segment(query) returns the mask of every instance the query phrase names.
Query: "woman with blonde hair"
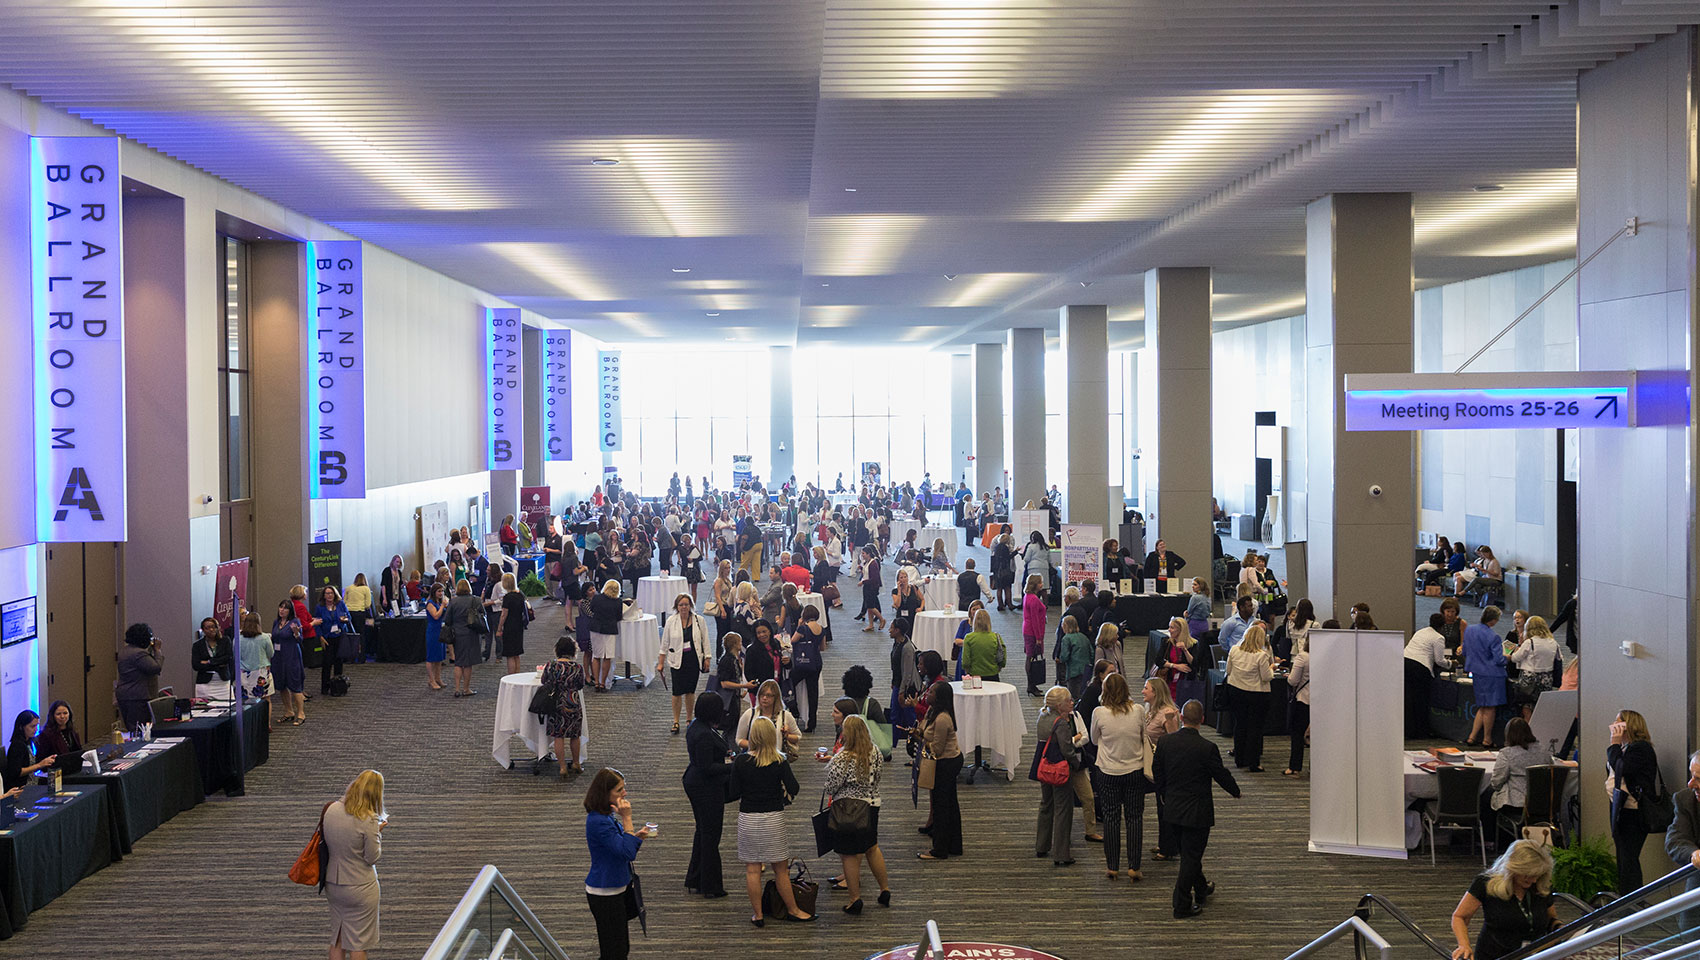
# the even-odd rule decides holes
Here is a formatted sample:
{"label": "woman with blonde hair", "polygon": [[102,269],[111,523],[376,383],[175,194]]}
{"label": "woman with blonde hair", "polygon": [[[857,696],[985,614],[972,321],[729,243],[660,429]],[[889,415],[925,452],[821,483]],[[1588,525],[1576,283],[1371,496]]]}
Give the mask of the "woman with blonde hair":
{"label": "woman with blonde hair", "polygon": [[518,589],[515,573],[510,572],[502,574],[502,585],[504,589],[500,603],[500,613],[496,628],[501,644],[500,654],[506,659],[506,674],[520,673],[520,659],[524,653],[524,634],[532,616],[530,606],[524,594]]}
{"label": "woman with blonde hair", "polygon": [[[1162,738],[1179,730],[1181,719],[1179,709],[1169,694],[1168,684],[1158,677],[1146,679],[1142,688],[1142,699],[1146,710],[1145,738],[1154,751]],[[1156,814],[1158,829],[1158,845],[1151,852],[1154,860],[1169,861],[1178,858],[1178,832],[1167,822],[1165,803],[1161,792],[1153,791],[1156,797]],[[1153,771],[1146,771],[1147,779],[1153,778]]]}
{"label": "woman with blonde hair", "polygon": [[1640,799],[1663,793],[1656,753],[1645,718],[1637,711],[1625,709],[1620,711],[1609,727],[1610,744],[1607,749],[1608,773],[1607,786],[1611,796],[1610,825],[1616,848],[1619,894],[1626,894],[1641,887],[1643,882],[1640,854],[1649,832],[1640,804]]}
{"label": "woman with blonde hair", "polygon": [[1178,684],[1182,679],[1192,677],[1201,672],[1196,658],[1194,637],[1189,631],[1187,623],[1179,618],[1172,618],[1168,625],[1169,640],[1162,648],[1161,659],[1165,662],[1157,675],[1165,681],[1170,701],[1179,704]]}
{"label": "woman with blonde hair", "polygon": [[932,550],[931,564],[933,571],[949,574],[954,574],[958,572],[956,568],[952,563],[945,542],[941,536],[935,540]]}
{"label": "woman with blonde hair", "polygon": [[1120,630],[1116,623],[1106,621],[1100,626],[1095,646],[1095,660],[1107,660],[1113,664],[1117,674],[1125,674],[1124,659],[1124,644],[1120,637]]}
{"label": "woman with blonde hair", "polygon": [[761,682],[757,688],[754,709],[743,714],[739,719],[735,738],[737,746],[746,750],[752,747],[751,731],[756,719],[765,717],[775,726],[780,736],[779,748],[783,751],[788,751],[800,741],[801,733],[796,719],[784,705],[779,682],[769,679]]}
{"label": "woman with blonde hair", "polygon": [[812,922],[816,916],[804,912],[797,906],[790,881],[788,845],[784,808],[800,789],[789,763],[779,747],[779,733],[773,722],[764,716],[755,719],[748,729],[750,749],[735,759],[730,779],[729,796],[739,801],[737,845],[739,859],[746,865],[746,887],[752,911],[751,924],[757,927],[764,927],[761,880],[762,867],[770,867],[778,881],[776,885],[787,912],[786,919],[796,922]]}
{"label": "woman with blonde hair", "polygon": [[[1081,792],[1074,778],[1086,779],[1084,761],[1080,749],[1088,737],[1073,713],[1074,701],[1066,687],[1057,685],[1049,688],[1045,695],[1045,704],[1037,721],[1035,755],[1029,779],[1040,780],[1041,801],[1038,811],[1036,857],[1052,857],[1054,866],[1067,866],[1074,863],[1071,850],[1074,802]],[[1070,778],[1062,784],[1053,784],[1039,779],[1038,770],[1040,761],[1066,761]],[[1082,803],[1091,812],[1093,802],[1088,783]]]}
{"label": "woman with blonde hair", "polygon": [[714,618],[716,624],[715,641],[715,655],[717,659],[720,651],[719,637],[731,629],[731,615],[735,589],[732,577],[732,564],[730,560],[721,559],[716,566],[716,575],[711,585],[712,594],[710,603],[705,605],[704,613]]}
{"label": "woman with blonde hair", "polygon": [[368,769],[356,776],[340,799],[328,803],[322,813],[321,830],[326,858],[322,875],[323,888],[331,915],[333,936],[329,952],[330,960],[365,960],[369,951],[379,947],[380,888],[375,866],[381,856],[381,835],[388,821],[383,799],[384,778],[379,772]]}
{"label": "woman with blonde hair", "polygon": [[1108,879],[1115,880],[1120,871],[1122,830],[1124,819],[1127,827],[1128,880],[1141,880],[1144,796],[1150,790],[1148,778],[1152,773],[1144,768],[1147,750],[1145,705],[1132,699],[1127,679],[1118,672],[1105,676],[1100,704],[1090,718],[1090,740],[1097,745],[1098,793],[1103,820],[1102,829]]}
{"label": "woman with blonde hair", "polygon": [[594,664],[592,679],[594,687],[598,692],[609,690],[619,624],[623,616],[625,605],[621,598],[621,584],[619,580],[610,578],[605,581],[600,591],[590,598],[591,633],[590,642]]}
{"label": "woman with blonde hair", "polygon": [[883,854],[878,845],[878,829],[880,806],[879,787],[882,759],[861,716],[852,714],[845,717],[841,733],[842,748],[828,760],[824,790],[831,810],[833,848],[841,857],[844,869],[840,881],[850,894],[851,902],[844,907],[844,912],[852,915],[862,913],[860,865],[864,856],[880,889],[878,904],[890,906],[891,892]]}
{"label": "woman with blonde hair", "polygon": [[1521,701],[1522,717],[1528,721],[1541,691],[1557,688],[1559,681],[1557,667],[1561,661],[1559,645],[1545,619],[1537,615],[1524,619],[1520,641],[1509,659],[1519,669],[1519,675],[1513,690],[1517,700]]}
{"label": "woman with blonde hair", "polygon": [[1253,773],[1263,773],[1261,762],[1265,726],[1267,722],[1270,682],[1273,676],[1273,660],[1268,647],[1265,627],[1260,620],[1248,627],[1240,642],[1229,651],[1227,662],[1227,682],[1230,689],[1230,706],[1234,716],[1234,759],[1237,767],[1246,768]]}
{"label": "woman with blonde hair", "polygon": [[[1497,960],[1546,934],[1558,921],[1551,888],[1554,861],[1545,848],[1531,840],[1517,840],[1511,844],[1486,872],[1477,876],[1461,899],[1451,918],[1451,926],[1458,945],[1451,955],[1454,960]],[[1469,940],[1469,922],[1479,910],[1483,915],[1483,924],[1473,947]]]}

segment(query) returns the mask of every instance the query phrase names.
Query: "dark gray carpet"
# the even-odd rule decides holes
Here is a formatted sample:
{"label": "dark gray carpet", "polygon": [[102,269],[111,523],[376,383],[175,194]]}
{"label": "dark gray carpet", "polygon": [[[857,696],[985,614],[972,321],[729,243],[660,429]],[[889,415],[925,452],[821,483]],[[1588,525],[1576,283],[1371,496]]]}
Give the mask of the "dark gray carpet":
{"label": "dark gray carpet", "polygon": [[[482,864],[496,864],[575,959],[597,955],[582,884],[587,865],[581,802],[585,785],[498,768],[488,752],[498,666],[480,667],[479,697],[460,701],[426,689],[423,666],[351,666],[352,696],[308,703],[308,724],[275,732],[270,762],[250,775],[246,798],[208,801],[141,840],[134,853],[39,912],[0,955],[47,958],[323,958],[328,942],[327,912],[316,892],[290,883],[285,874],[312,829],[318,809],[365,766],[384,772],[391,818],[379,871],[383,886],[381,957],[420,956]],[[663,836],[646,844],[639,862],[649,902],[649,938],[636,937],[633,956],[858,957],[917,939],[927,917],[936,918],[947,937],[1031,944],[1075,960],[1104,957],[1143,945],[1164,956],[1281,957],[1343,920],[1366,890],[1391,896],[1437,938],[1478,864],[1474,855],[1442,853],[1439,865],[1308,854],[1307,783],[1280,777],[1286,743],[1269,743],[1271,773],[1241,776],[1244,799],[1221,798],[1206,868],[1219,889],[1203,917],[1182,922],[1169,917],[1174,865],[1146,861],[1144,883],[1105,880],[1100,846],[1076,840],[1077,865],[1062,870],[1032,856],[1038,785],[982,778],[962,788],[966,857],[939,864],[916,861],[925,809],[909,805],[907,768],[888,767],[881,837],[895,889],[895,906],[850,917],[839,912],[846,895],[823,891],[820,923],[751,929],[735,852],[735,808],[729,808],[724,849],[730,898],[706,902],[681,890],[692,821],[679,781],[685,760],[682,737],[669,736],[670,699],[660,686],[640,692],[622,684],[616,693],[590,695],[591,763],[616,765],[627,775],[637,819],[663,823]],[[827,651],[828,703],[846,666],[858,660],[873,669],[878,686],[889,683],[886,637],[860,632],[850,609],[833,612],[837,640]],[[811,759],[798,766],[804,796],[789,818],[795,851],[813,851],[807,815],[820,788],[821,769]],[[562,620],[551,606],[530,629],[528,665],[545,660]],[[1019,619],[1004,613],[997,627],[1019,652]],[[805,751],[831,740],[824,717],[821,731],[804,739]],[[1155,809],[1147,803],[1146,847],[1154,845]],[[822,880],[836,862],[814,864]],[[1038,701],[1027,700],[1030,731]]]}

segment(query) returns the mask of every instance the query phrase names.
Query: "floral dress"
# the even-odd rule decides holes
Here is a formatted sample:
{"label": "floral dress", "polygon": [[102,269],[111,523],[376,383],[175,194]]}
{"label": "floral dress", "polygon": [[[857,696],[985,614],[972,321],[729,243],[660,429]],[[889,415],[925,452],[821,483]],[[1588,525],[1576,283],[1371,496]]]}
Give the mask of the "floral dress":
{"label": "floral dress", "polygon": [[545,689],[552,691],[556,704],[556,711],[544,717],[547,733],[552,738],[574,739],[581,736],[583,714],[579,695],[585,684],[582,666],[577,661],[556,659],[549,662],[545,667],[540,682]]}

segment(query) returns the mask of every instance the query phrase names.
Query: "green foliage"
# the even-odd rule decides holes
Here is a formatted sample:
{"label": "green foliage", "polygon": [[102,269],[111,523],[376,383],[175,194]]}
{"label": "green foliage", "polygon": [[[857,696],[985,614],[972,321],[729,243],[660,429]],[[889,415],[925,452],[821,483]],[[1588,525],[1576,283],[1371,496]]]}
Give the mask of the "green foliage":
{"label": "green foliage", "polygon": [[1575,838],[1568,847],[1553,849],[1554,865],[1553,887],[1555,891],[1569,893],[1587,902],[1597,892],[1614,889],[1617,879],[1615,857],[1611,848],[1603,837]]}
{"label": "green foliage", "polygon": [[538,578],[534,572],[527,574],[525,578],[518,582],[517,587],[522,594],[529,598],[535,598],[545,596],[547,591],[545,586]]}

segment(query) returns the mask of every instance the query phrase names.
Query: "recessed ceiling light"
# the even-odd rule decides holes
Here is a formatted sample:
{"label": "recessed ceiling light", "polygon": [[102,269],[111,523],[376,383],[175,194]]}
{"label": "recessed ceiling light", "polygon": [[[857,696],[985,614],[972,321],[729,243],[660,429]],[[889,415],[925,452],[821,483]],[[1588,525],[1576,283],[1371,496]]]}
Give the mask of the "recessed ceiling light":
{"label": "recessed ceiling light", "polygon": [[843,191],[853,193],[857,192],[857,188],[853,187],[845,187]]}
{"label": "recessed ceiling light", "polygon": [[671,268],[673,273],[682,274],[690,273],[692,268],[686,267],[683,268],[675,267]]}
{"label": "recessed ceiling light", "polygon": [[712,317],[719,317],[721,314],[718,312],[708,312],[705,316]]}
{"label": "recessed ceiling light", "polygon": [[1488,183],[1474,185],[1473,190],[1477,192],[1495,192],[1503,190],[1503,185]]}
{"label": "recessed ceiling light", "polygon": [[733,341],[737,338],[730,336],[728,336],[724,338],[727,341]]}
{"label": "recessed ceiling light", "polygon": [[612,166],[620,164],[620,159],[612,158],[599,157],[591,160],[592,165],[605,166]]}
{"label": "recessed ceiling light", "polygon": [[827,282],[823,282],[819,285],[822,287],[828,287],[831,285]]}
{"label": "recessed ceiling light", "polygon": [[947,281],[954,281],[958,275],[954,274],[945,274],[944,277]]}
{"label": "recessed ceiling light", "polygon": [[1093,282],[1091,281],[1079,281],[1081,288],[1086,288],[1091,286]]}

